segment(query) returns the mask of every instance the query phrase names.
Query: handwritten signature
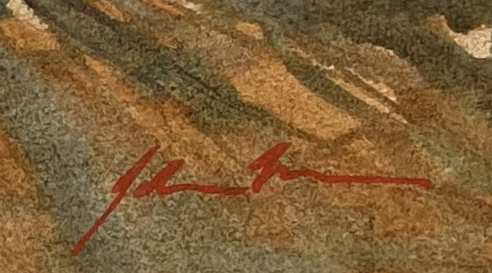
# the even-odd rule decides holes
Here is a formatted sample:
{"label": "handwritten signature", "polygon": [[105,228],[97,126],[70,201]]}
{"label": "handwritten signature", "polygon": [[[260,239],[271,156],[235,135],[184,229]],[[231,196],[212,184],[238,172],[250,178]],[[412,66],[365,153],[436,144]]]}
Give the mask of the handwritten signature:
{"label": "handwritten signature", "polygon": [[[323,183],[331,184],[338,183],[383,183],[416,185],[428,188],[431,184],[431,180],[422,178],[396,178],[373,176],[348,176],[326,175],[310,169],[304,169],[292,170],[279,162],[280,158],[292,144],[286,142],[282,142],[275,145],[249,164],[248,168],[252,171],[259,171],[259,175],[255,178],[250,187],[224,187],[194,184],[188,183],[173,185],[165,185],[173,176],[185,163],[183,159],[179,159],[166,162],[166,166],[159,171],[150,181],[144,180],[133,192],[133,198],[140,198],[148,195],[155,191],[160,195],[165,195],[183,191],[193,191],[207,194],[230,195],[242,195],[247,193],[251,189],[252,193],[259,193],[266,182],[277,173],[280,179],[284,181],[292,180],[301,177],[308,177]],[[96,221],[90,229],[81,237],[72,250],[71,255],[76,257],[90,238],[104,222],[110,214],[114,211],[129,189],[132,184],[160,147],[158,145],[148,150],[124,175],[123,175],[116,181],[111,191],[117,195],[103,213]]]}

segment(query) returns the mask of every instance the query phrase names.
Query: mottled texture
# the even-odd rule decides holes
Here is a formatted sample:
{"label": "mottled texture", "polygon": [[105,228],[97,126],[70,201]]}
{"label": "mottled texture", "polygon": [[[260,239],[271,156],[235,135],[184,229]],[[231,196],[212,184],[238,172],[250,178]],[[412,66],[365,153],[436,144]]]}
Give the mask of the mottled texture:
{"label": "mottled texture", "polygon": [[[368,273],[419,272],[480,273],[492,271],[492,61],[491,54],[492,1],[488,0],[308,0],[197,0],[191,3],[184,0],[0,0],[0,273],[54,272],[129,272],[285,272]],[[332,174],[370,175],[430,178],[434,185],[429,189],[411,186],[346,184],[324,185],[303,177],[286,183],[274,177],[259,194],[227,197],[189,192],[135,199],[128,195],[76,258],[69,255],[73,246],[115,197],[109,192],[114,182],[150,148],[160,143],[160,150],[132,187],[156,174],[164,160],[183,158],[187,162],[170,183],[191,182],[223,186],[248,186],[257,174],[246,169],[249,162],[273,145],[284,140],[293,144],[281,161],[291,168],[305,167]]]}

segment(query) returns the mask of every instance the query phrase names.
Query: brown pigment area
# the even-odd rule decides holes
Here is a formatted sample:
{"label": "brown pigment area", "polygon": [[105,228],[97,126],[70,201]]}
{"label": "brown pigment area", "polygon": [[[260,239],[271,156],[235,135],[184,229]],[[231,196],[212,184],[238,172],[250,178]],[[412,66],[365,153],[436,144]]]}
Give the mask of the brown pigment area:
{"label": "brown pigment area", "polygon": [[36,175],[32,165],[26,155],[21,149],[15,139],[8,135],[4,126],[4,122],[0,118],[0,206],[2,213],[0,213],[0,232],[3,244],[0,254],[0,263],[3,269],[9,272],[48,272],[45,261],[44,253],[52,238],[56,233],[53,222],[50,215],[37,209],[39,201],[35,181]]}

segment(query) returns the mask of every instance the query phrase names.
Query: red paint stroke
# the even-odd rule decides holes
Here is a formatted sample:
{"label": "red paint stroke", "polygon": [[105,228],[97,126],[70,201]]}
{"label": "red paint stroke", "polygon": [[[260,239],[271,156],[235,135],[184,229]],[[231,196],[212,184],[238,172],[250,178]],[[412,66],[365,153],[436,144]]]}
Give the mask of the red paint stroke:
{"label": "red paint stroke", "polygon": [[112,189],[112,193],[118,193],[118,194],[104,212],[97,220],[93,225],[83,236],[76,244],[71,253],[72,256],[76,256],[81,250],[85,244],[89,239],[97,230],[103,223],[111,213],[118,205],[121,201],[133,182],[138,176],[154,155],[160,147],[156,146],[147,151],[125,174],[120,177],[114,185]]}
{"label": "red paint stroke", "polygon": [[295,179],[301,177],[308,177],[323,183],[331,184],[340,183],[379,183],[402,184],[413,184],[429,188],[432,182],[428,179],[420,178],[395,178],[375,176],[352,176],[326,175],[310,169],[292,170],[282,164],[278,163],[278,161],[281,157],[292,144],[283,142],[272,147],[257,159],[249,164],[249,169],[253,171],[261,170],[260,174],[257,177],[252,184],[252,191],[256,193],[260,192],[263,185],[274,175],[278,173],[281,180],[285,181]]}
{"label": "red paint stroke", "polygon": [[187,183],[168,186],[165,185],[181,167],[184,163],[184,159],[179,159],[168,162],[166,166],[150,181],[145,180],[137,187],[133,193],[133,197],[140,198],[148,195],[155,191],[160,195],[164,195],[182,191],[194,191],[209,194],[234,195],[240,195],[245,193],[250,187],[223,187],[202,185]]}
{"label": "red paint stroke", "polygon": [[[292,180],[301,177],[308,177],[323,183],[329,184],[344,183],[378,183],[401,184],[416,185],[428,188],[431,184],[430,179],[418,178],[395,178],[375,176],[354,176],[326,175],[310,169],[291,170],[284,165],[278,162],[282,156],[291,145],[290,143],[282,142],[275,145],[249,164],[248,168],[253,171],[260,171],[259,175],[255,178],[251,185],[252,193],[259,193],[266,182],[276,174],[279,174],[279,178],[284,181]],[[175,193],[183,191],[193,191],[208,194],[231,195],[241,195],[246,194],[250,187],[221,187],[217,186],[201,185],[193,183],[188,183],[173,185],[166,185],[167,183],[185,163],[183,159],[178,159],[167,162],[165,167],[160,170],[150,181],[146,180],[140,183],[133,192],[133,197],[136,198],[147,196],[154,192],[161,196]],[[72,256],[76,256],[90,238],[104,222],[111,213],[119,204],[129,189],[131,185],[158,150],[160,146],[155,146],[147,151],[125,174],[118,179],[112,189],[112,193],[118,194],[104,212],[76,244],[71,253]]]}

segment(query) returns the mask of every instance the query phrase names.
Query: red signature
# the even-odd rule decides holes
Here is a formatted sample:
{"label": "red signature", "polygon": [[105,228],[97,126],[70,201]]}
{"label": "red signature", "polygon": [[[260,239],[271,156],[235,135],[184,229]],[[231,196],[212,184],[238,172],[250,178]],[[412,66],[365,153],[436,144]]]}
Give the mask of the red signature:
{"label": "red signature", "polygon": [[[299,177],[308,177],[323,183],[333,184],[336,183],[376,183],[409,184],[417,185],[425,187],[429,187],[431,183],[430,179],[416,178],[394,178],[374,176],[348,176],[326,175],[310,169],[306,169],[292,170],[278,162],[280,158],[292,144],[283,142],[275,145],[249,164],[248,168],[253,171],[259,171],[258,175],[252,183],[250,187],[224,187],[194,184],[189,183],[174,185],[165,185],[181,167],[184,163],[184,159],[180,159],[169,161],[150,181],[144,180],[133,192],[133,197],[140,198],[148,195],[155,191],[160,195],[170,194],[182,191],[193,191],[208,194],[231,195],[239,195],[246,194],[250,188],[253,193],[259,193],[264,185],[273,175],[278,174],[280,179],[284,181],[295,179]],[[156,146],[147,151],[128,171],[117,180],[112,189],[112,193],[118,194],[104,212],[76,244],[70,255],[75,256],[79,253],[90,238],[119,204],[129,189],[131,185],[151,159],[160,147]]]}

